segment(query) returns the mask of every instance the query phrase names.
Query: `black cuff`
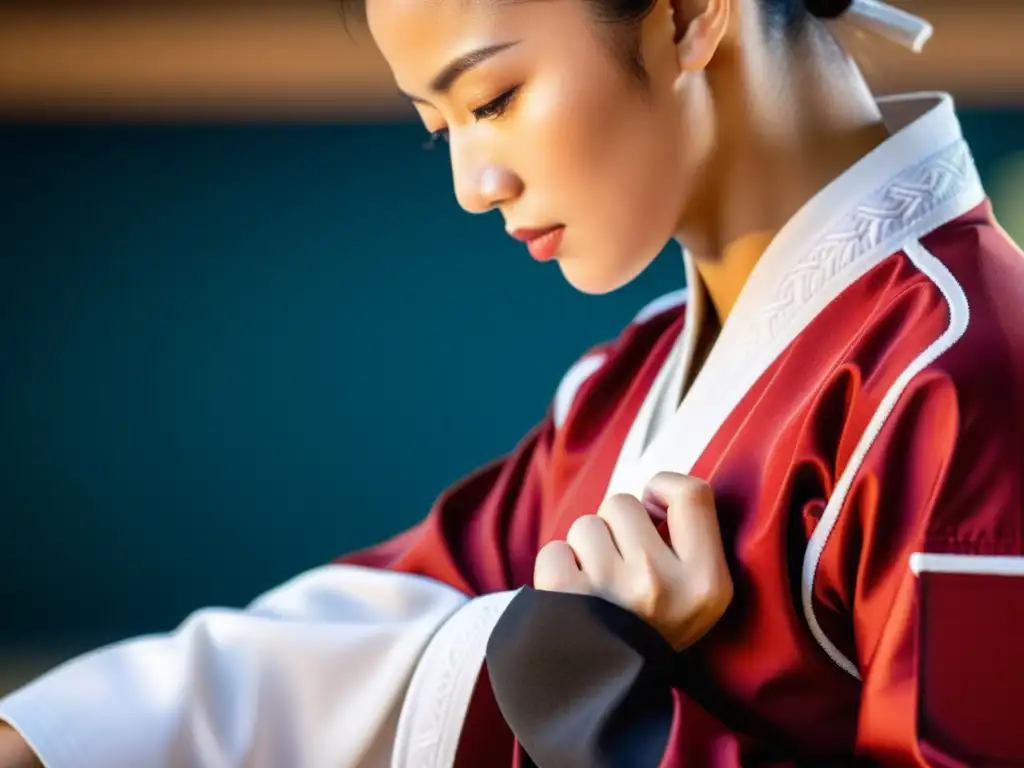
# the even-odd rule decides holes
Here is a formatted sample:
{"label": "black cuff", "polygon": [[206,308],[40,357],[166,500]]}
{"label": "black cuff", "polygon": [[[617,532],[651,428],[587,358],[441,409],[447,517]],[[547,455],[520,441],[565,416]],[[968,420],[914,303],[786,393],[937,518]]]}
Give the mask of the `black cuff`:
{"label": "black cuff", "polygon": [[676,653],[659,633],[636,615],[600,598],[524,588],[511,602],[491,634],[487,649],[487,667],[496,701],[522,747],[539,768],[654,768],[660,763],[670,735],[673,716],[673,671]]}

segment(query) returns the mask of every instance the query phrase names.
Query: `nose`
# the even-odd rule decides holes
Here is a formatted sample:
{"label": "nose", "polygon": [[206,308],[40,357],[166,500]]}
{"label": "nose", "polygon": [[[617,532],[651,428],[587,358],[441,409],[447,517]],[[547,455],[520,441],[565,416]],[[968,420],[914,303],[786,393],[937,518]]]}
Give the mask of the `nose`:
{"label": "nose", "polygon": [[521,194],[523,186],[518,176],[508,168],[493,164],[468,164],[465,168],[456,164],[453,156],[453,173],[456,198],[460,206],[469,213],[484,213],[511,201]]}

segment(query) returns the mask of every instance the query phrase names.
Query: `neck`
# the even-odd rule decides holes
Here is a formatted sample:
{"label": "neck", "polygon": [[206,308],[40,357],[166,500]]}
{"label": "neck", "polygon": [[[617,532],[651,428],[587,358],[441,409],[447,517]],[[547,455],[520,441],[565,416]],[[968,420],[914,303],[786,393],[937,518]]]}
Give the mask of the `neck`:
{"label": "neck", "polygon": [[677,238],[692,256],[721,322],[725,321],[749,275],[772,237],[810,198],[883,141],[887,135],[877,107],[855,65],[845,57],[827,32],[812,33],[798,46],[777,54],[779,46],[752,47],[727,53],[713,71],[709,69],[706,87],[718,128],[715,151],[701,182],[702,198],[682,214]]}
{"label": "neck", "polygon": [[747,233],[727,245],[718,259],[708,259],[701,262],[695,260],[700,277],[719,322],[723,323],[731,312],[745,281],[762,255],[775,237],[776,230]]}

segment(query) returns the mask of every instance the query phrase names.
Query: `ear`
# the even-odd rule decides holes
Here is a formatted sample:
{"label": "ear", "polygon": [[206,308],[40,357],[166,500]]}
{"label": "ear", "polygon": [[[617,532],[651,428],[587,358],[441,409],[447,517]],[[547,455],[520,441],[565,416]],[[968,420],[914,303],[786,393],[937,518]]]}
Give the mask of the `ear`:
{"label": "ear", "polygon": [[675,30],[675,36],[677,59],[681,72],[691,72],[705,69],[717,51],[729,28],[732,0],[671,0]]}

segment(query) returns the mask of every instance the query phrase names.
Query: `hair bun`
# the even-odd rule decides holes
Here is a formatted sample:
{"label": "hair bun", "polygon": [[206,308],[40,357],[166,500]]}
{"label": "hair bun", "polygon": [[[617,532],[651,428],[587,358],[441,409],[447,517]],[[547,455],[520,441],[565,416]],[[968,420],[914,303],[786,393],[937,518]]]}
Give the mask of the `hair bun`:
{"label": "hair bun", "polygon": [[852,0],[806,0],[806,9],[815,17],[823,19],[834,19],[838,18],[848,11],[853,3]]}

